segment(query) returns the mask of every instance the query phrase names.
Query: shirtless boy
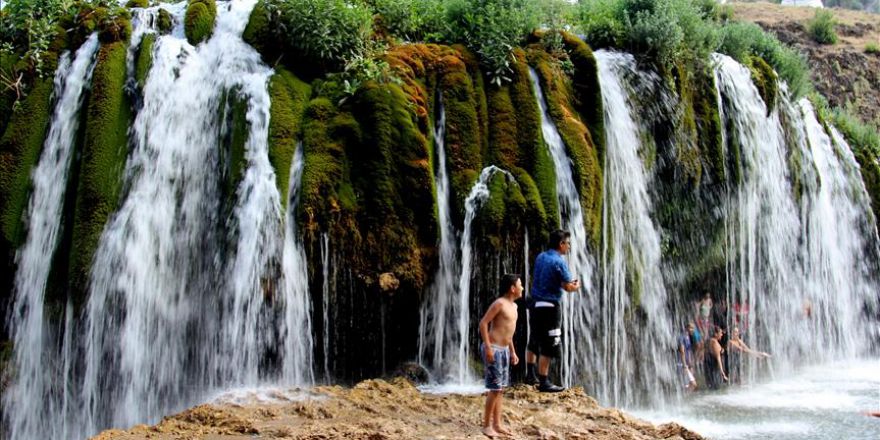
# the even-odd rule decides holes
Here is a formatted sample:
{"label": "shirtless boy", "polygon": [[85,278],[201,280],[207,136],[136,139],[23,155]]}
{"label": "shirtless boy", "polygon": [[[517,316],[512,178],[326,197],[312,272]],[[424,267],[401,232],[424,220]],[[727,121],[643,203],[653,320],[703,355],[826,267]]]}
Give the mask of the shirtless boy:
{"label": "shirtless boy", "polygon": [[504,388],[509,386],[509,364],[517,365],[519,361],[514,348],[513,337],[515,331],[517,316],[517,307],[513,302],[522,297],[523,288],[520,276],[516,274],[507,274],[502,277],[499,290],[502,295],[493,302],[481,320],[479,326],[482,341],[481,350],[485,366],[485,385],[489,391],[486,400],[482,431],[486,436],[493,438],[499,435],[508,435],[512,434],[502,424],[502,396]]}

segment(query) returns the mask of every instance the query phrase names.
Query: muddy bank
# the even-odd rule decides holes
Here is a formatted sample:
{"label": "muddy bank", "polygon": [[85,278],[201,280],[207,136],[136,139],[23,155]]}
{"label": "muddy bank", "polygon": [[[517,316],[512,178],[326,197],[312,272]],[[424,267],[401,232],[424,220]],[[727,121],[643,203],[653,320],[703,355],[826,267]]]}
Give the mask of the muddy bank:
{"label": "muddy bank", "polygon": [[[333,386],[317,387],[302,394],[302,401],[279,395],[274,402],[255,403],[220,402],[202,405],[168,417],[155,426],[140,425],[126,431],[108,430],[93,438],[101,440],[114,439],[213,439],[260,438],[283,439],[472,439],[486,438],[479,432],[484,396],[445,395],[441,396],[423,394],[406,380],[396,378],[390,382],[379,380],[364,381],[352,388]],[[530,387],[518,386],[505,393],[505,418],[515,438],[558,439],[703,439],[699,435],[675,424],[654,425],[634,418],[616,409],[602,408],[579,387],[556,394],[538,393]]]}

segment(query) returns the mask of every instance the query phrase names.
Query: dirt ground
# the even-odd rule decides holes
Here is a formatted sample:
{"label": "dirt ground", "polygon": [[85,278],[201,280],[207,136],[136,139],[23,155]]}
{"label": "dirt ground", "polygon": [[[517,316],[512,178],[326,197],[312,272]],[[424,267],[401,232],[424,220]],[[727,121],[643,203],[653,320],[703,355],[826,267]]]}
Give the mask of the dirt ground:
{"label": "dirt ground", "polygon": [[[116,430],[106,431],[93,438],[98,440],[121,439],[203,439],[207,440],[234,439],[352,439],[373,440],[396,439],[485,439],[480,430],[484,395],[431,395],[422,393],[405,379],[395,379],[390,382],[379,380],[367,380],[351,388],[332,386],[317,387],[304,393],[309,396],[303,400],[280,400],[268,403],[220,403],[201,405],[165,419],[155,426],[140,425],[126,431]],[[669,439],[698,440],[702,437],[673,423],[657,426],[634,418],[616,409],[602,408],[579,387],[556,394],[538,393],[532,387],[518,386],[505,393],[505,421],[513,434],[510,438],[559,439]]]}

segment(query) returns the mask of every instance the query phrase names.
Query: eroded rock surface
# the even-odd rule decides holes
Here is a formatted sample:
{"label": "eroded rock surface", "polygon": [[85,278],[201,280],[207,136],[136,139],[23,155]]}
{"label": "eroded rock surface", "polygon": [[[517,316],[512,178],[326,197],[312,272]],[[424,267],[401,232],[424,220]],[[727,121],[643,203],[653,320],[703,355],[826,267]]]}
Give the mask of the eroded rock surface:
{"label": "eroded rock surface", "polygon": [[[166,418],[155,426],[139,425],[127,431],[111,430],[102,433],[94,439],[225,439],[248,438],[293,439],[356,439],[371,440],[394,439],[470,439],[487,438],[479,432],[485,396],[435,395],[423,394],[408,381],[398,378],[389,382],[382,380],[367,380],[351,388],[336,386],[316,387],[310,391],[311,398],[301,401],[280,401],[272,403],[236,404],[205,404]],[[515,438],[554,439],[672,439],[699,440],[701,436],[673,423],[657,426],[630,416],[616,409],[602,408],[579,387],[556,394],[538,393],[530,387],[516,386],[505,394],[505,419]]]}

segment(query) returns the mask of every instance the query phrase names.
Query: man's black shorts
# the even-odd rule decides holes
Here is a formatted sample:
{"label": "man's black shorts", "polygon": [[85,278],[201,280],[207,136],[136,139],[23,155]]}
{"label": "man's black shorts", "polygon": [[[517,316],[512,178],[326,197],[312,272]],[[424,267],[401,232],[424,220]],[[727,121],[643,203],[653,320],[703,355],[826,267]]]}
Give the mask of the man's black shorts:
{"label": "man's black shorts", "polygon": [[537,307],[530,304],[529,326],[530,328],[529,335],[528,350],[536,354],[545,356],[551,358],[558,359],[561,355],[561,311],[558,303],[553,307]]}

